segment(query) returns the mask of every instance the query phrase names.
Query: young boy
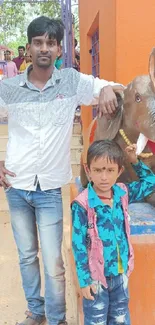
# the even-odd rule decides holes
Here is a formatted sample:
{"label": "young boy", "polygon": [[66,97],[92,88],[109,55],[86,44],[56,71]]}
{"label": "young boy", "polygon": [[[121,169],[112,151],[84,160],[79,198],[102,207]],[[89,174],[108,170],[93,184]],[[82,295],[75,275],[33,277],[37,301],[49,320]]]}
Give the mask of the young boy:
{"label": "young boy", "polygon": [[72,244],[79,284],[82,290],[83,296],[84,325],[92,325],[96,324],[105,325],[130,325],[130,318],[128,306],[129,299],[128,288],[128,277],[133,269],[133,249],[130,240],[130,231],[129,220],[127,210],[128,200],[129,203],[141,200],[146,196],[155,191],[155,176],[149,168],[136,158],[136,144],[126,148],[126,153],[136,173],[140,180],[125,185],[116,181],[123,171],[123,166],[124,154],[121,148],[114,141],[104,140],[94,142],[89,148],[87,156],[87,170],[90,182],[87,189],[80,193],[72,204],[72,215],[73,223]]}

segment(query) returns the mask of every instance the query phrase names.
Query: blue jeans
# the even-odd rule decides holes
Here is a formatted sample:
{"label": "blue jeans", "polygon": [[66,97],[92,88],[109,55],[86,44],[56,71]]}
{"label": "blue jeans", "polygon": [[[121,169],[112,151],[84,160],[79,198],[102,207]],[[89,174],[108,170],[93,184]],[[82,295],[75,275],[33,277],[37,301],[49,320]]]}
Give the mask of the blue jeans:
{"label": "blue jeans", "polygon": [[[22,281],[26,299],[28,303],[28,308],[34,318],[40,322],[44,318],[45,314],[49,325],[58,325],[61,321],[65,320],[66,307],[65,298],[65,273],[63,263],[61,250],[63,230],[63,215],[61,189],[54,189],[45,191],[41,191],[39,185],[35,192],[10,188],[6,190],[6,194],[9,206],[11,217],[11,222],[15,240],[18,249]],[[41,283],[40,271],[38,255],[38,232],[39,234],[41,247],[44,267],[45,283],[45,299],[40,295]]]}
{"label": "blue jeans", "polygon": [[112,277],[106,277],[108,286],[107,290],[99,283],[96,284],[97,288],[97,293],[93,295],[95,300],[88,300],[84,298],[83,301],[84,321],[84,325],[93,325],[97,324],[100,325],[130,325],[130,318],[128,306],[129,299],[128,288],[128,280],[127,276],[123,274],[124,275],[120,275]]}

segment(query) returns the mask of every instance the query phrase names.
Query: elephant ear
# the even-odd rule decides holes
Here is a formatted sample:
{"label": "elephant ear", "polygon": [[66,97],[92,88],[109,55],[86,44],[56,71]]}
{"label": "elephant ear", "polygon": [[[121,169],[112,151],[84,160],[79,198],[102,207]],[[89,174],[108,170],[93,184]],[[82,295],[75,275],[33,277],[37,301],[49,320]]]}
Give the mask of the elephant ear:
{"label": "elephant ear", "polygon": [[154,91],[155,89],[155,48],[153,48],[151,54],[150,53],[149,64],[149,73],[152,83]]}
{"label": "elephant ear", "polygon": [[122,118],[123,110],[123,105],[124,93],[121,89],[121,91],[117,90],[114,89],[115,93],[117,98],[118,106],[114,115],[107,118],[106,116],[102,116],[101,118],[97,118],[97,127],[95,136],[95,140],[102,140],[106,139],[113,140],[121,127]]}

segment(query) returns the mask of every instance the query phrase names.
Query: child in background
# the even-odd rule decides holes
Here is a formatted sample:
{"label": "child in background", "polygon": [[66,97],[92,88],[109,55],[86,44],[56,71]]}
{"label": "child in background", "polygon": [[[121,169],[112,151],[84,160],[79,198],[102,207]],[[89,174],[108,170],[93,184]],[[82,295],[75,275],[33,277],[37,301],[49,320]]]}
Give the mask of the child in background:
{"label": "child in background", "polygon": [[6,70],[5,68],[6,72],[5,75],[7,78],[11,78],[16,76],[18,72],[17,69],[16,65],[11,59],[11,52],[10,50],[6,50],[4,54],[5,59],[6,63]]}
{"label": "child in background", "polygon": [[128,284],[128,278],[134,267],[134,261],[133,250],[130,239],[130,230],[128,214],[128,203],[139,201],[150,194],[155,191],[155,176],[151,170],[142,162],[137,159],[136,152],[136,144],[126,148],[126,154],[140,180],[128,184],[116,183],[118,178],[124,170],[123,164],[124,158],[124,154],[121,148],[114,141],[104,140],[94,142],[89,148],[87,155],[87,171],[90,181],[87,188],[82,192],[78,196],[72,203],[72,222],[73,226],[72,239],[72,245],[76,266],[76,270],[83,297],[84,325],[92,325],[96,324],[105,325],[114,325],[118,324],[125,325],[130,325],[130,317],[128,305],[129,301]]}

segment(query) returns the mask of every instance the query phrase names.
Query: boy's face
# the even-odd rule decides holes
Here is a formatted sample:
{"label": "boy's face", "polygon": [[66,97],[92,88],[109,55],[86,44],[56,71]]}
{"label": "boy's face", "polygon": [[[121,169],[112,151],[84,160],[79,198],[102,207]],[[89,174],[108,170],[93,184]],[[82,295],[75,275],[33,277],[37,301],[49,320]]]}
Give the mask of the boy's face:
{"label": "boy's face", "polygon": [[105,193],[109,191],[114,184],[116,183],[117,179],[121,174],[123,172],[124,168],[119,169],[118,164],[112,161],[111,161],[106,157],[101,157],[97,159],[98,160],[93,159],[90,165],[90,168],[88,168],[88,174],[90,178],[90,180],[94,183],[94,187],[97,191]]}

